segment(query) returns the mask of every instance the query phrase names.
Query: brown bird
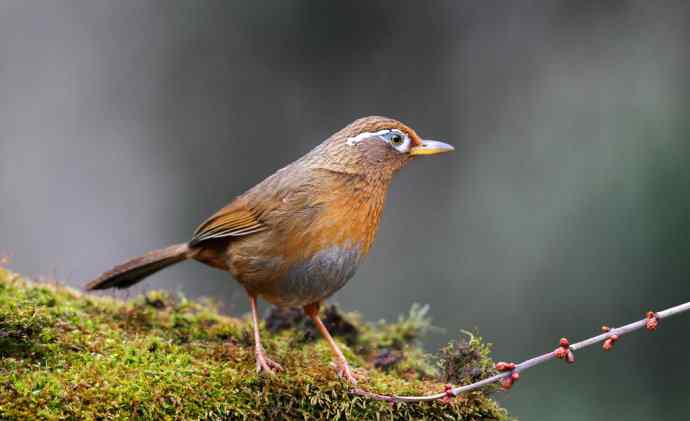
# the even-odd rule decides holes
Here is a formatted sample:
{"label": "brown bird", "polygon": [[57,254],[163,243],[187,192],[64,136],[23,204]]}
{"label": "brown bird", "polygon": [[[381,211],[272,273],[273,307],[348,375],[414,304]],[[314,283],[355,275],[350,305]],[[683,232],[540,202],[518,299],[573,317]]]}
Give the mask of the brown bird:
{"label": "brown bird", "polygon": [[257,371],[272,372],[283,368],[267,357],[261,344],[256,301],[258,296],[277,306],[302,307],[307,315],[313,320],[335,355],[338,374],[351,382],[357,382],[343,354],[318,316],[320,303],[345,285],[369,251],[377,231],[387,191],[393,175],[416,156],[436,154],[453,150],[452,146],[442,142],[421,139],[414,130],[394,119],[376,116],[358,119],[334,134],[301,158],[281,169],[235,199],[199,226],[189,242],[153,251],[115,267],[88,284],[87,289],[125,288],[164,268],[187,259],[192,259],[231,273],[249,294],[253,322]]}

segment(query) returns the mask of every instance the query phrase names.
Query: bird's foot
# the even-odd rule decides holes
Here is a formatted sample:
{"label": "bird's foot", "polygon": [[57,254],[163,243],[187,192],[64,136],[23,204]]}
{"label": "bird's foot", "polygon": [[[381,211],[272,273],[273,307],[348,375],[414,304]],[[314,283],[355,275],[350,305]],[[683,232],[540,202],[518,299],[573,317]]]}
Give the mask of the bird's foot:
{"label": "bird's foot", "polygon": [[257,349],[256,354],[256,367],[257,373],[261,374],[263,373],[271,375],[284,370],[281,365],[267,357],[263,349]]}
{"label": "bird's foot", "polygon": [[357,385],[357,379],[349,366],[348,362],[344,359],[338,360],[334,363],[337,375],[341,378],[347,381],[353,385]]}

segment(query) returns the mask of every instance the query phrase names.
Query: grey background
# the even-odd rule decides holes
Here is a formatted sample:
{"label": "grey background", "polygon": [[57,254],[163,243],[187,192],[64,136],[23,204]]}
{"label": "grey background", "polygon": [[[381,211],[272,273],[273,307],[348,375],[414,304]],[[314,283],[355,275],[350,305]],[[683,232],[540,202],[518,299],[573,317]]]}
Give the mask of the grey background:
{"label": "grey background", "polygon": [[[367,320],[392,319],[416,302],[429,303],[435,324],[446,331],[425,338],[430,352],[463,329],[477,328],[495,347],[496,359],[520,360],[553,348],[561,335],[576,339],[592,335],[602,323],[613,325],[639,318],[645,310],[679,304],[690,296],[690,195],[689,140],[690,8],[683,2],[614,1],[471,2],[161,1],[4,1],[0,2],[0,250],[12,256],[12,268],[35,276],[56,277],[76,286],[124,259],[164,245],[188,239],[195,226],[227,201],[357,117],[374,113],[400,118],[426,136],[445,140],[457,146],[456,154],[416,161],[399,175],[392,188],[377,243],[367,263],[335,298],[345,309],[361,311]],[[687,419],[690,408],[688,316],[664,322],[659,332],[624,337],[613,352],[582,351],[574,368],[554,363],[526,372],[517,388],[499,398],[515,415],[525,420],[630,420]],[[220,298],[226,311],[237,315],[249,309],[242,290],[224,274],[190,262],[163,272],[122,297],[157,287]]]}

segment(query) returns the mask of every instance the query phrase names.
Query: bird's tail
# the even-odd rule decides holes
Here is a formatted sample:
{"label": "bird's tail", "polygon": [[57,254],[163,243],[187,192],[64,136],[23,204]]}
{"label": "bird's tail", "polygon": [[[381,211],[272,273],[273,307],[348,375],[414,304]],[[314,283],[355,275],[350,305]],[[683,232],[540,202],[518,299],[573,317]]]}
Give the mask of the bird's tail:
{"label": "bird's tail", "polygon": [[86,290],[95,290],[106,289],[115,287],[120,289],[129,287],[139,282],[145,278],[169,266],[190,258],[190,248],[187,243],[174,245],[161,249],[152,251],[144,255],[130,260],[117,266],[101,275],[86,285]]}

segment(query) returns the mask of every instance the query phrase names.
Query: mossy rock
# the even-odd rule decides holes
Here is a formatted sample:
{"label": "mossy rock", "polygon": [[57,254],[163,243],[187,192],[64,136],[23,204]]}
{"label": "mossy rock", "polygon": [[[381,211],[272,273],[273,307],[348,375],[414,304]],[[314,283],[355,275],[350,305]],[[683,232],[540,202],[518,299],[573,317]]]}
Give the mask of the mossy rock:
{"label": "mossy rock", "polygon": [[[211,302],[193,301],[156,291],[124,303],[112,298],[87,295],[63,286],[30,282],[0,267],[0,419],[342,419],[427,419],[504,420],[509,418],[490,396],[493,388],[471,393],[447,403],[391,404],[353,395],[348,386],[336,377],[331,366],[328,346],[314,335],[309,324],[297,314],[274,313],[266,324],[272,329],[263,333],[265,349],[287,369],[271,377],[256,376],[249,320],[222,316]],[[359,387],[376,393],[393,394],[424,394],[443,390],[443,378],[458,380],[457,373],[466,373],[474,379],[491,374],[487,348],[476,338],[452,349],[461,349],[463,364],[474,364],[471,370],[459,370],[457,354],[445,355],[446,360],[435,362],[418,347],[415,339],[429,325],[422,308],[417,307],[395,323],[365,324],[354,314],[342,314],[335,308],[328,308],[324,316],[361,378]],[[476,346],[477,352],[466,350]]]}

